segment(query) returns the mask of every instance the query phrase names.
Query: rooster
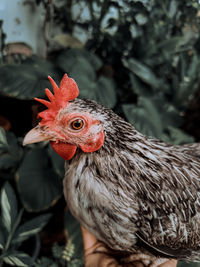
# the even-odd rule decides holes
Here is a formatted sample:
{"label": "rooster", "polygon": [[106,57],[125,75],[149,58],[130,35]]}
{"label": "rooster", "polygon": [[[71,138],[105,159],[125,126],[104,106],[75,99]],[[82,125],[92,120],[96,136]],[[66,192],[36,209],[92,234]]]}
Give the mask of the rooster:
{"label": "rooster", "polygon": [[93,101],[85,99],[77,99],[79,92],[76,82],[65,74],[61,80],[60,87],[49,77],[54,93],[47,89],[46,94],[50,101],[35,98],[48,108],[38,114],[41,120],[37,126],[28,132],[24,139],[23,145],[49,140],[53,148],[60,156],[66,160],[65,164],[64,193],[66,201],[71,212],[84,228],[113,250],[140,255],[142,259],[152,257],[151,266],[156,266],[170,258],[189,261],[200,261],[200,144],[189,144],[181,146],[174,146],[152,138],[147,137],[140,133],[129,123],[117,115],[111,110]]}

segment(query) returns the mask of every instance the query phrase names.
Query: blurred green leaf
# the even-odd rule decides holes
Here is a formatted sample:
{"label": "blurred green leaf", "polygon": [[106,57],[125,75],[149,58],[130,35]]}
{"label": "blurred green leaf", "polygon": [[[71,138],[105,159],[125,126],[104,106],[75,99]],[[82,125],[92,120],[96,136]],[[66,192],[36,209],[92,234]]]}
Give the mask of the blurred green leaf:
{"label": "blurred green leaf", "polygon": [[147,98],[143,97],[139,97],[137,106],[132,104],[126,104],[122,105],[123,110],[129,122],[133,124],[134,127],[139,131],[146,135],[155,137],[159,138],[161,136],[163,129],[162,120],[160,115],[159,114],[152,101]]}
{"label": "blurred green leaf", "polygon": [[188,100],[190,100],[194,94],[199,85],[200,79],[199,71],[198,70],[200,66],[200,64],[198,56],[197,56],[195,52],[190,58],[190,62],[191,63],[187,62],[186,58],[182,57],[181,58],[180,62],[181,72],[180,80],[178,80],[177,76],[172,74],[173,80],[173,100],[175,105],[179,106],[183,106],[187,105]]}
{"label": "blurred green leaf", "polygon": [[100,68],[102,64],[99,58],[95,55],[85,50],[77,49],[73,49],[62,52],[59,56],[58,59],[58,64],[61,69],[69,74],[77,83],[80,90],[79,98],[86,98],[90,99],[95,100],[110,108],[114,107],[116,102],[116,98],[115,85],[113,80],[103,76],[100,76],[97,80],[96,70]]}
{"label": "blurred green leaf", "polygon": [[[80,76],[82,76],[90,81],[95,81],[96,77],[96,74],[94,69],[90,62],[85,58],[81,57],[77,59],[72,59],[70,63],[69,61],[68,64],[70,64],[70,68],[69,69],[67,68],[63,69],[63,71],[69,73],[69,75],[75,79],[77,82],[77,78],[78,80]],[[80,90],[82,85],[80,82]],[[69,60],[67,59],[66,59],[67,61]]]}
{"label": "blurred green leaf", "polygon": [[[92,66],[94,70],[95,71],[100,69],[102,65],[102,63],[101,59],[94,54],[89,52],[89,51],[82,49],[69,49],[64,51],[59,55],[59,56],[57,60],[58,64],[59,67],[64,71],[70,71],[72,66],[81,59],[85,62],[87,61],[89,63],[85,66],[88,66],[88,64]],[[85,69],[87,72],[86,68]]]}
{"label": "blurred green leaf", "polygon": [[68,210],[65,215],[65,229],[66,229],[68,234],[68,238],[70,238],[70,242],[76,246],[74,246],[75,252],[74,250],[73,258],[82,258],[83,256],[83,248],[82,235],[79,222],[73,217],[69,210]]}
{"label": "blurred green leaf", "polygon": [[48,154],[50,157],[52,165],[55,171],[59,176],[59,177],[63,179],[64,178],[65,170],[64,166],[65,164],[65,160],[58,155],[53,149],[51,145],[49,145],[48,148]]}
{"label": "blurred green leaf", "polygon": [[16,252],[18,251],[14,252],[11,252],[13,253],[5,257],[4,258],[4,262],[8,264],[13,266],[28,267],[33,265],[33,261],[32,258],[28,255],[24,253],[20,252]]}
{"label": "blurred green leaf", "polygon": [[140,96],[146,96],[146,97],[151,95],[152,93],[152,92],[151,88],[150,88],[146,86],[145,85],[134,73],[130,72],[129,76],[130,76],[131,85],[131,89],[132,89],[134,93],[138,94]]}
{"label": "blurred green leaf", "polygon": [[168,135],[164,134],[162,134],[161,139],[166,142],[169,143],[176,145],[180,145],[190,143],[194,143],[195,141],[193,137],[182,131],[182,130],[172,126],[169,126],[167,127]]}
{"label": "blurred green leaf", "polygon": [[164,128],[169,127],[167,126],[180,127],[182,125],[183,121],[183,117],[179,115],[181,114],[180,113],[173,105],[165,103],[164,105],[163,103],[163,108],[161,114],[160,113],[164,126]]}
{"label": "blurred green leaf", "polygon": [[4,237],[5,233],[3,230],[4,230],[2,226],[0,229],[0,250],[2,250],[4,248],[5,244],[5,235]]}
{"label": "blurred green leaf", "polygon": [[97,80],[96,87],[96,101],[99,102],[105,106],[109,108],[113,108],[115,105],[117,100],[116,98],[116,94],[115,85],[113,80],[103,76],[99,76],[101,77]]}
{"label": "blurred green leaf", "polygon": [[172,18],[176,15],[177,11],[178,5],[176,0],[171,0],[169,8],[168,16],[171,18]]}
{"label": "blurred green leaf", "polygon": [[[74,66],[69,73],[70,77],[71,77],[75,80],[78,85],[80,92],[79,97],[82,98],[87,98],[95,100],[96,95],[95,94],[95,89],[96,83],[95,78],[96,80],[96,75],[92,69],[91,70],[91,65],[90,68],[91,72],[89,74],[89,68],[86,69],[88,70],[86,71],[82,69],[88,65],[84,64],[82,66],[80,65]],[[87,75],[86,73],[87,72]]]}
{"label": "blurred green leaf", "polygon": [[1,205],[2,223],[5,228],[7,229],[8,233],[12,230],[11,229],[15,222],[17,215],[18,210],[17,201],[14,191],[10,184],[7,182],[6,182],[3,187],[1,191],[1,197],[0,195]]}
{"label": "blurred green leaf", "polygon": [[140,62],[133,58],[128,59],[130,60],[123,60],[123,63],[125,67],[126,67],[136,75],[144,82],[151,86],[153,88],[159,88],[160,84],[160,81],[155,75],[149,67]]}
{"label": "blurred green leaf", "polygon": [[196,262],[187,262],[179,261],[177,266],[180,267],[199,267],[200,265],[200,263]]}
{"label": "blurred green leaf", "polygon": [[5,132],[5,130],[4,129],[0,127],[0,169],[2,170],[6,170],[10,168],[16,167],[18,163],[19,163],[23,153],[22,149],[19,147],[17,139],[12,132]]}
{"label": "blurred green leaf", "polygon": [[181,52],[181,48],[185,45],[187,44],[188,40],[183,36],[175,36],[177,37],[172,37],[169,39],[163,40],[159,43],[157,45],[156,49],[158,49],[163,53],[164,57],[163,59],[171,57],[170,56],[171,53],[172,55],[178,52]]}
{"label": "blurred green leaf", "polygon": [[37,233],[41,231],[41,230],[47,223],[51,217],[53,215],[49,214],[42,214],[44,215],[37,216],[21,225],[16,231],[12,241],[12,244],[20,243],[24,241]]}
{"label": "blurred green leaf", "polygon": [[[5,131],[1,126],[0,129],[0,149],[4,148],[4,147],[8,146],[7,140],[6,136]],[[4,152],[4,149],[3,150]]]}
{"label": "blurred green leaf", "polygon": [[58,175],[55,171],[50,161],[48,154],[45,148],[40,148],[36,147],[26,153],[22,162],[18,170],[16,175],[17,179],[17,184],[21,199],[24,206],[27,210],[32,211],[40,211],[46,209],[52,205],[59,199],[62,194],[62,181]]}
{"label": "blurred green leaf", "polygon": [[199,70],[198,72],[200,64],[198,55],[196,54],[198,53],[193,52],[193,54],[190,58],[190,63],[188,68],[187,66],[187,74],[190,78],[191,76],[191,79],[195,79],[195,78],[200,76],[198,75],[197,77],[197,74],[199,74]]}
{"label": "blurred green leaf", "polygon": [[42,60],[36,57],[31,57],[33,58],[29,58],[20,65],[6,65],[0,66],[0,77],[1,75],[0,84],[0,94],[10,97],[13,97],[19,99],[26,99],[31,100],[35,97],[44,97],[44,89],[50,86],[47,76],[50,75],[57,81],[57,72],[54,64],[50,62]]}
{"label": "blurred green leaf", "polygon": [[84,263],[83,260],[78,259],[74,259],[70,261],[67,266],[70,267],[84,267]]}
{"label": "blurred green leaf", "polygon": [[[64,51],[58,58],[58,64],[60,68],[76,81],[80,90],[80,94],[79,97],[83,98],[87,98],[95,100],[95,87],[96,75],[94,67],[89,60],[88,57],[85,57],[85,52],[84,54],[82,50],[72,49],[70,50]],[[89,54],[88,51],[87,54]]]}
{"label": "blurred green leaf", "polygon": [[47,257],[41,257],[40,259],[35,262],[37,263],[34,263],[34,266],[37,267],[58,267],[58,264],[53,261],[55,260]]}

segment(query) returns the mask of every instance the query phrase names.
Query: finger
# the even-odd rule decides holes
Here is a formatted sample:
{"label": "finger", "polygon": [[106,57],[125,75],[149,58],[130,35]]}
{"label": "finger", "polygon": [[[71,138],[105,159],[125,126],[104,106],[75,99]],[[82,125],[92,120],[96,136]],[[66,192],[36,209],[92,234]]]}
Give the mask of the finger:
{"label": "finger", "polygon": [[[107,250],[101,242],[100,242],[91,234],[83,227],[81,227],[83,239],[84,252],[85,258],[85,267],[121,267],[114,258],[111,257],[106,254]],[[101,252],[106,252],[104,253]]]}
{"label": "finger", "polygon": [[112,258],[105,254],[101,253],[94,253],[96,254],[91,254],[86,257],[85,260],[85,267],[123,267],[113,258]]}
{"label": "finger", "polygon": [[81,225],[82,234],[83,238],[83,242],[84,250],[88,252],[89,250],[91,254],[93,249],[94,251],[94,246],[96,245],[97,241],[98,240],[83,227]]}
{"label": "finger", "polygon": [[175,260],[170,260],[160,265],[159,267],[176,267],[177,265],[177,261]]}

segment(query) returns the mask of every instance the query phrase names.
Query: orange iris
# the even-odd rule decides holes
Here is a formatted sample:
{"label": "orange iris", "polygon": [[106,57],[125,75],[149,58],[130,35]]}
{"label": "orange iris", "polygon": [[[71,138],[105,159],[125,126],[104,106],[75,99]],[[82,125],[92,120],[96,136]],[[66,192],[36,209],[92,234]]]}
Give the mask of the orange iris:
{"label": "orange iris", "polygon": [[71,124],[72,129],[77,130],[79,130],[83,128],[84,124],[83,120],[81,119],[78,119],[74,120]]}

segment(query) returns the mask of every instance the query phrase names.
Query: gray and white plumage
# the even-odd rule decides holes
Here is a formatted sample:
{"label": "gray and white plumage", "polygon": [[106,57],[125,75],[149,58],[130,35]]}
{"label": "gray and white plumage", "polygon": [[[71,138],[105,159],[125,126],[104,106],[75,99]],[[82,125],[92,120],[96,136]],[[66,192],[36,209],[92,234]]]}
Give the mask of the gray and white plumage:
{"label": "gray and white plumage", "polygon": [[200,144],[191,144],[180,146],[174,146],[145,136],[140,133],[129,123],[125,121],[110,110],[92,101],[86,100],[76,100],[71,103],[69,112],[77,111],[82,112],[86,111],[101,122],[105,135],[105,141],[100,150],[90,153],[84,153],[79,149],[70,162],[66,162],[66,172],[64,182],[64,191],[66,200],[72,213],[85,228],[110,247],[117,250],[131,252],[148,250],[153,254],[183,260],[196,261],[200,260]]}

